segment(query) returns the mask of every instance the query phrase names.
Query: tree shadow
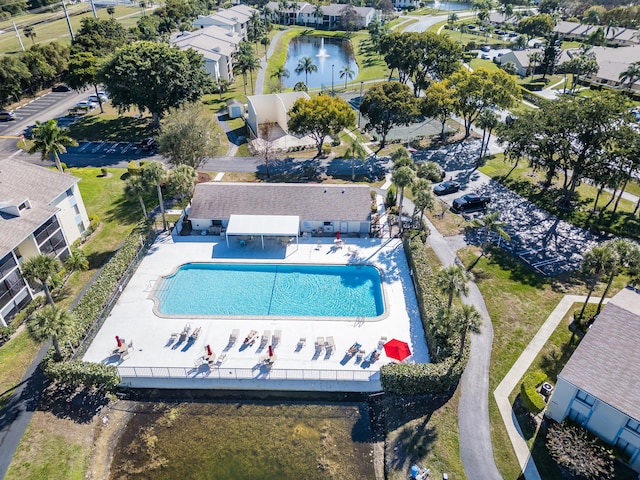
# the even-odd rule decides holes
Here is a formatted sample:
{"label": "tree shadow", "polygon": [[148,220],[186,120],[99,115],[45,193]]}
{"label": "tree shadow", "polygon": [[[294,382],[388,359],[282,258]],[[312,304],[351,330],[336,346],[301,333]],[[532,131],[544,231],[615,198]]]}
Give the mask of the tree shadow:
{"label": "tree shadow", "polygon": [[71,136],[79,141],[114,141],[127,142],[137,141],[143,138],[151,136],[156,133],[152,125],[152,121],[151,117],[128,117],[120,116],[114,119],[106,120],[102,117],[98,115],[86,116],[69,126]]}
{"label": "tree shadow", "polygon": [[100,392],[88,392],[84,390],[59,387],[52,383],[44,392],[40,401],[39,410],[51,413],[60,418],[68,419],[78,423],[85,424],[90,423],[96,414],[110,402],[105,394]]}

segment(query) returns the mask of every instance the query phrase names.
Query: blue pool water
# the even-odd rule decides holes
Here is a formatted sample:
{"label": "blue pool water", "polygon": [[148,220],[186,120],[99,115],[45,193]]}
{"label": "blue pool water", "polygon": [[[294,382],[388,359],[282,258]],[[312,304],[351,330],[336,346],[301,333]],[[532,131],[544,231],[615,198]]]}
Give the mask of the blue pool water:
{"label": "blue pool water", "polygon": [[155,293],[159,301],[158,309],[161,314],[181,316],[196,315],[225,316],[331,317],[375,317],[385,312],[379,271],[373,266],[346,266],[223,264],[190,263],[180,267],[175,274],[161,279]]}

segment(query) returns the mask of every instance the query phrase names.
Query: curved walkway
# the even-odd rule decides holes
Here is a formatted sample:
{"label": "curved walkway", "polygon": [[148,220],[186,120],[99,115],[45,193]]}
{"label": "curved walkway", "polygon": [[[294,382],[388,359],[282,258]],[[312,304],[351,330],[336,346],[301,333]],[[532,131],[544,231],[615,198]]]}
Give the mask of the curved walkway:
{"label": "curved walkway", "polygon": [[[582,303],[586,301],[587,296],[566,295],[552,312],[493,393],[508,434],[523,472],[526,480],[542,480],[531,455],[529,448],[513,413],[509,396],[564,317],[574,303]],[[589,303],[596,303],[600,302],[600,297],[592,297]],[[607,303],[609,299],[605,299],[603,303]]]}
{"label": "curved walkway", "polygon": [[275,48],[280,37],[284,32],[286,30],[279,30],[274,36],[271,41],[266,55],[260,59],[260,64],[261,66],[259,70],[256,78],[255,91],[255,95],[262,95],[264,92],[264,85],[268,59],[274,54]]}

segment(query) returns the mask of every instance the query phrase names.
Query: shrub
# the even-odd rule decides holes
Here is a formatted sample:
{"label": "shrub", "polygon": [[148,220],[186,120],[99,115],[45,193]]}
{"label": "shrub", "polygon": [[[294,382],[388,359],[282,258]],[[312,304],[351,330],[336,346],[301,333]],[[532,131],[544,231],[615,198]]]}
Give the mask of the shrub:
{"label": "shrub", "polygon": [[23,309],[15,315],[8,326],[4,327],[0,327],[0,345],[1,345],[7,342],[15,332],[19,326],[23,324],[31,315],[35,311],[41,307],[46,303],[46,298],[43,296],[37,296]]}
{"label": "shrub", "polygon": [[328,155],[332,152],[332,148],[330,145],[324,144],[322,146],[322,152],[324,155]]}
{"label": "shrub", "polygon": [[97,229],[101,222],[99,216],[95,215],[89,215],[89,222],[90,220],[89,228],[91,231],[95,231]]}
{"label": "shrub", "polygon": [[104,167],[102,168],[101,169],[101,176],[106,177],[108,174],[108,169]]}
{"label": "shrub", "polygon": [[95,390],[103,392],[113,392],[120,382],[118,372],[116,367],[112,365],[107,365],[100,363],[87,362],[76,360],[61,362],[56,362],[48,357],[44,363],[44,372],[47,377],[59,383],[68,387],[75,388],[81,387],[88,390]]}
{"label": "shrub", "polygon": [[580,314],[582,308],[577,309],[573,314],[574,320],[580,328],[586,330],[587,327],[592,324],[596,317],[598,313],[598,308],[596,304],[588,304],[585,309],[581,319]]}
{"label": "shrub", "polygon": [[388,188],[385,198],[385,206],[388,208],[395,206],[396,202],[396,193],[395,188],[393,185]]}
{"label": "shrub", "polygon": [[424,246],[419,236],[404,235],[404,247],[408,262],[411,269],[425,338],[432,358],[432,363],[422,364],[391,364],[381,367],[381,382],[384,390],[393,393],[410,395],[449,392],[458,384],[467,362],[469,350],[469,342],[466,343],[463,354],[459,357],[460,343],[460,334],[454,330],[447,335],[443,334],[434,320],[439,309],[443,307],[444,301],[434,285],[434,275],[431,269]]}
{"label": "shrub", "polygon": [[561,478],[578,478],[589,479],[614,478],[614,455],[611,447],[606,445],[596,437],[580,427],[565,421],[561,424],[554,423],[550,426],[546,436],[546,445],[550,455],[555,461],[563,474]]}
{"label": "shrub", "polygon": [[128,167],[127,167],[129,175],[132,176],[139,176],[142,174],[141,170],[141,166],[135,161],[133,160],[128,163]]}
{"label": "shrub", "polygon": [[478,47],[477,48],[477,44],[474,40],[470,40],[465,47],[466,51],[476,50]]}
{"label": "shrub", "polygon": [[67,167],[66,163],[62,162],[60,164],[62,168],[63,171],[66,171],[68,167]]}
{"label": "shrub", "polygon": [[544,410],[546,404],[543,397],[537,390],[537,389],[547,378],[546,374],[540,371],[536,371],[528,373],[524,376],[521,385],[520,393],[521,399],[525,407],[533,414],[537,414]]}

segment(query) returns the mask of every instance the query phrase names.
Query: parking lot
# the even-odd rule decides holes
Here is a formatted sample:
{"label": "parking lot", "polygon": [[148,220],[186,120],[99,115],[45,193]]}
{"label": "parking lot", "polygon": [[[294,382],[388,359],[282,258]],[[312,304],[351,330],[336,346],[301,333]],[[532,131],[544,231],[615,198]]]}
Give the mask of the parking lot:
{"label": "parking lot", "polygon": [[[480,145],[479,141],[454,144],[430,151],[414,153],[414,159],[435,161],[448,171],[446,177],[460,182],[462,186],[459,192],[439,197],[449,205],[458,197],[466,193],[474,192],[483,195],[489,195],[492,199],[489,210],[500,212],[500,220],[507,224],[505,229],[511,238],[507,243],[494,234],[493,240],[538,272],[546,276],[553,276],[578,269],[582,261],[582,254],[603,240],[590,232],[572,225],[540,208],[478,171],[472,171],[472,165],[478,156]],[[470,231],[465,239],[469,243],[478,245],[482,242],[478,230]],[[477,213],[467,217],[482,216]]]}
{"label": "parking lot", "polygon": [[43,115],[48,112],[54,107],[61,106],[61,112],[66,112],[66,102],[74,103],[72,99],[76,99],[77,93],[73,92],[50,92],[26,104],[14,109],[16,120],[8,122],[0,122],[0,135],[19,135],[24,128],[24,122],[29,121],[34,124],[36,120],[44,121],[52,117]]}

